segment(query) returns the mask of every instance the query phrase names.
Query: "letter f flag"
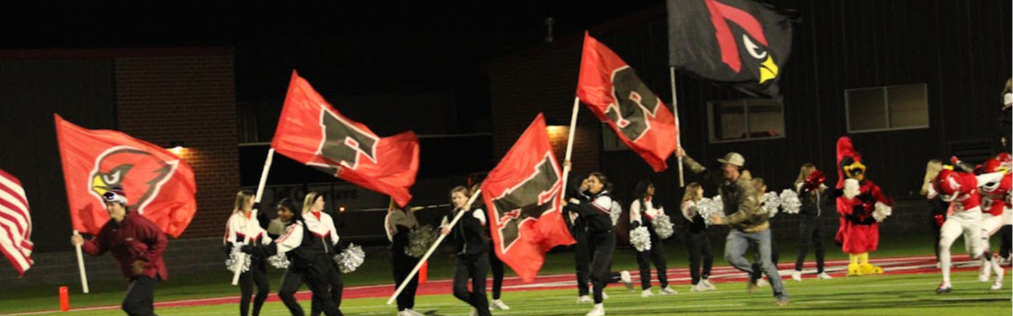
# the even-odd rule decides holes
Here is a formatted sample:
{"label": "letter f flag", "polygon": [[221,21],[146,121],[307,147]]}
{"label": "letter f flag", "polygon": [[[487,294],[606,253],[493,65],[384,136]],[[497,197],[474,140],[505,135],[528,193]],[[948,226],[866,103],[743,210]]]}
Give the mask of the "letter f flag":
{"label": "letter f flag", "polygon": [[416,135],[411,131],[384,138],[379,137],[366,126],[342,115],[317,93],[309,83],[294,71],[292,77],[272,146],[278,153],[342,179],[371,190],[389,195],[401,206],[405,206],[412,197],[408,190],[415,183],[419,160],[419,145]]}

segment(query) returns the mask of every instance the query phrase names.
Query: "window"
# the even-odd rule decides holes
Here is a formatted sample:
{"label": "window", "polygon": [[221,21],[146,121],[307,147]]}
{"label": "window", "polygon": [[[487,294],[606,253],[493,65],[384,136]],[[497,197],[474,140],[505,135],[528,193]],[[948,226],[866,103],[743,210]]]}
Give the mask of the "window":
{"label": "window", "polygon": [[929,128],[927,92],[927,85],[923,84],[906,85],[853,89],[845,90],[848,132],[854,133]]}
{"label": "window", "polygon": [[776,99],[739,99],[737,100],[715,101],[708,103],[708,110],[710,142],[713,143],[769,139],[785,138],[783,107]]}

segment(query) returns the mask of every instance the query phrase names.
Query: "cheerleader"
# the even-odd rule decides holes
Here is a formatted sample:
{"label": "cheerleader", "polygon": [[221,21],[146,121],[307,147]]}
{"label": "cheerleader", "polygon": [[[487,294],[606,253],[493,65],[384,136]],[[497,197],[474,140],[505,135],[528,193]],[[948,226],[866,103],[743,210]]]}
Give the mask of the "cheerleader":
{"label": "cheerleader", "polygon": [[[489,268],[489,257],[487,253],[489,249],[488,224],[484,210],[467,204],[469,197],[467,187],[459,186],[451,190],[451,199],[455,215],[459,212],[466,212],[453,227],[441,227],[441,234],[450,235],[456,244],[455,252],[456,256],[455,272],[453,280],[453,295],[473,307],[471,315],[491,316],[488,300],[486,296],[486,278]],[[470,279],[473,291],[468,292],[468,283]]]}
{"label": "cheerleader", "polygon": [[649,297],[654,295],[651,291],[651,276],[650,265],[652,261],[657,271],[658,279],[662,289],[658,292],[662,295],[677,294],[678,292],[669,287],[666,271],[667,269],[663,241],[658,235],[653,226],[653,222],[658,215],[664,214],[664,210],[660,207],[655,208],[653,197],[656,189],[650,181],[642,181],[635,187],[635,195],[637,199],[632,202],[630,209],[630,216],[631,228],[646,227],[650,235],[650,249],[638,253],[637,260],[641,277],[642,297]]}
{"label": "cheerleader", "polygon": [[[254,193],[244,190],[237,193],[233,212],[228,221],[224,242],[226,254],[230,254],[237,245],[241,247],[246,241],[247,234],[249,237],[249,243],[258,245],[269,244],[273,239],[266,234],[265,228],[267,221],[266,213],[259,211],[256,219],[252,217],[254,206]],[[250,260],[249,270],[241,273],[239,281],[241,292],[240,315],[244,316],[249,315],[249,308],[254,285],[258,288],[253,301],[253,308],[252,315],[258,316],[263,305],[269,293],[270,287],[266,271],[265,258],[258,256],[247,256],[246,260]]]}
{"label": "cheerleader", "polygon": [[286,198],[279,201],[278,208],[279,219],[287,223],[284,233],[272,243],[265,246],[243,245],[242,251],[256,256],[267,257],[277,254],[284,254],[290,262],[288,270],[283,278],[282,284],[279,290],[279,296],[293,316],[303,316],[304,312],[295,299],[294,295],[304,281],[312,291],[312,301],[315,308],[319,308],[326,316],[339,316],[343,315],[329,294],[328,289],[328,284],[325,279],[328,268],[334,265],[331,255],[325,251],[324,241],[320,238],[314,238],[306,222],[291,200]]}
{"label": "cheerleader", "polygon": [[[402,209],[396,206],[392,200],[389,206],[387,215],[385,219],[385,229],[388,239],[391,243],[390,247],[395,289],[405,280],[411,271],[418,263],[420,259],[407,255],[406,250],[410,242],[408,234],[419,226],[415,216],[415,211]],[[397,316],[420,316],[423,315],[413,309],[418,285],[418,275],[416,274],[405,287],[396,299],[398,312]]]}
{"label": "cheerleader", "polygon": [[[576,213],[578,217],[583,217],[587,226],[587,240],[592,246],[590,250],[591,256],[591,266],[590,277],[594,293],[594,307],[586,316],[605,316],[603,291],[610,277],[609,267],[612,261],[615,245],[615,236],[612,231],[613,222],[611,216],[611,212],[621,212],[621,208],[611,197],[608,192],[611,185],[604,174],[598,172],[594,172],[582,181],[577,195],[570,197],[568,201],[563,201],[564,209],[570,214]],[[565,164],[569,164],[568,160]]]}
{"label": "cheerleader", "polygon": [[703,198],[704,190],[700,184],[695,182],[687,185],[686,190],[682,202],[681,210],[684,217],[687,221],[689,260],[690,258],[691,292],[698,292],[717,289],[709,280],[708,281],[713,263],[714,255],[709,237],[705,220],[699,212],[698,204]]}
{"label": "cheerleader", "polygon": [[[337,234],[333,219],[331,216],[323,211],[325,204],[324,197],[316,192],[309,192],[305,197],[302,211],[304,220],[310,232],[321,240],[324,247],[325,256],[329,259],[340,253],[340,249],[339,244],[340,238]],[[328,260],[324,270],[324,277],[326,282],[330,288],[331,300],[339,309],[341,304],[343,288],[343,281],[341,273],[334,260]],[[311,316],[319,316],[321,311],[316,304],[312,304]]]}
{"label": "cheerleader", "polygon": [[[765,286],[769,284],[763,276],[763,273],[760,255],[757,252],[755,260],[752,265],[753,271],[753,275],[757,280],[757,286]],[[757,199],[760,203],[761,209],[765,202],[765,195],[767,191],[767,187],[765,184],[764,179],[758,177],[752,179],[752,183],[756,189]],[[771,260],[775,267],[777,266],[779,259],[779,248],[774,238],[771,238]],[[744,175],[751,176],[751,174],[747,170],[742,172]]]}
{"label": "cheerleader", "polygon": [[824,195],[827,187],[823,184],[825,177],[812,163],[806,163],[801,168],[795,183],[795,189],[802,203],[799,213],[800,217],[799,225],[800,238],[797,258],[791,278],[797,281],[802,281],[801,271],[811,243],[814,248],[817,268],[817,279],[831,279],[832,277],[825,272],[824,267],[825,250],[823,244],[823,231],[820,218],[824,205],[831,200]]}

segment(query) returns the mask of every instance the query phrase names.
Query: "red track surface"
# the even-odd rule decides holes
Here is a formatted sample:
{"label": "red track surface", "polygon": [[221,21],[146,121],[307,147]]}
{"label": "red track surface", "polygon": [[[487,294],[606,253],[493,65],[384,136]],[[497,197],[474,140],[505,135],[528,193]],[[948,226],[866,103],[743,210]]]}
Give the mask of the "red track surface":
{"label": "red track surface", "polygon": [[[873,259],[872,263],[882,266],[886,275],[924,273],[937,273],[934,257],[905,257],[903,258],[893,258]],[[575,278],[573,274],[537,276],[533,283],[525,284],[515,277],[504,278],[503,292],[575,288]],[[389,298],[395,289],[393,284],[367,286],[345,287],[343,294],[343,299],[366,298]],[[155,308],[202,306],[224,304],[237,304],[240,296],[226,296],[224,297],[155,302]],[[746,274],[728,266],[714,266],[709,280],[714,283],[741,282],[746,280]],[[420,286],[417,295],[444,295],[452,293],[452,280],[432,280]],[[669,283],[673,285],[688,285],[690,281],[689,269],[684,268],[668,270]],[[825,267],[826,272],[835,277],[845,277],[847,261],[827,261]],[[953,257],[954,271],[969,271],[977,269],[966,255]],[[795,268],[793,263],[778,264],[782,278],[790,278],[790,272]],[[803,271],[805,279],[815,277],[815,263],[807,263]],[[74,310],[93,310],[118,309],[120,306],[100,306]],[[297,299],[308,302],[310,295],[309,291],[297,292]],[[641,283],[638,271],[631,271],[636,287]],[[272,302],[281,300],[276,294],[272,294],[267,301]],[[19,313],[6,315],[26,315],[35,313]],[[491,288],[491,279],[488,284]]]}

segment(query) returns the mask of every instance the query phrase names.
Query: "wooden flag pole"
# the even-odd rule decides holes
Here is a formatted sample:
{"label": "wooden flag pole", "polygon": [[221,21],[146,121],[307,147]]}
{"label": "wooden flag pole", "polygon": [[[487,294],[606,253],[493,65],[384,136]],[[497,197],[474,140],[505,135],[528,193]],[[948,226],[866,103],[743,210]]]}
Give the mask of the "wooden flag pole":
{"label": "wooden flag pole", "polygon": [[[386,303],[390,305],[395,301],[397,297],[414,277],[418,272],[422,266],[446,237],[447,235],[440,234],[436,241],[434,243],[424,255],[403,282],[399,285],[394,293]],[[452,229],[464,214],[468,213],[465,209],[457,213],[452,221],[446,226]],[[480,196],[481,190],[479,189],[470,197],[466,204],[470,206],[475,201],[478,196]]]}
{"label": "wooden flag pole", "polygon": [[[264,191],[268,174],[273,161],[273,156],[275,149],[271,147],[267,155],[261,177],[258,184],[258,188],[254,200],[255,204],[260,202]],[[247,231],[245,232],[244,245],[250,243],[251,234],[249,231],[250,227],[256,219],[258,210],[255,207],[252,211],[250,222],[246,226]],[[233,286],[238,285],[239,278],[242,272],[240,268],[237,268],[234,274],[232,281]],[[237,262],[237,267],[242,267],[247,259],[248,255],[241,255],[236,258]]]}
{"label": "wooden flag pole", "polygon": [[[80,244],[75,245],[76,254],[82,286],[83,293],[88,294],[89,292],[89,287],[85,268],[83,260],[82,249],[82,245]],[[74,235],[79,235],[79,230],[73,230]]]}
{"label": "wooden flag pole", "polygon": [[[670,76],[672,95],[673,97],[672,102],[673,110],[677,144],[677,151],[681,149],[681,134],[677,103],[677,91],[674,67],[670,67]],[[679,183],[680,188],[685,187],[684,178],[684,169],[682,157],[678,157]]]}
{"label": "wooden flag pole", "polygon": [[[578,116],[580,99],[579,97],[575,97],[572,111],[567,145],[564,162],[568,162],[571,160],[572,152],[575,136],[575,130]],[[561,195],[561,199],[565,199],[568,176],[571,170],[570,164],[565,164],[563,171],[563,182]]]}

